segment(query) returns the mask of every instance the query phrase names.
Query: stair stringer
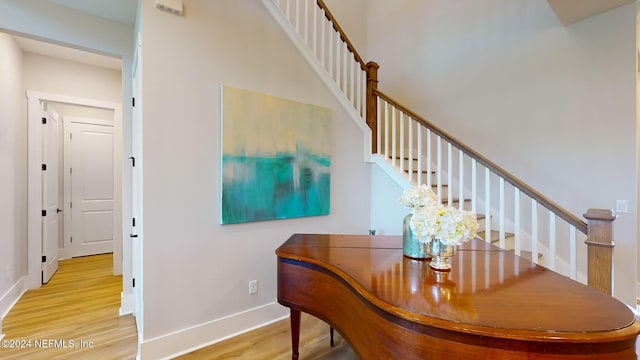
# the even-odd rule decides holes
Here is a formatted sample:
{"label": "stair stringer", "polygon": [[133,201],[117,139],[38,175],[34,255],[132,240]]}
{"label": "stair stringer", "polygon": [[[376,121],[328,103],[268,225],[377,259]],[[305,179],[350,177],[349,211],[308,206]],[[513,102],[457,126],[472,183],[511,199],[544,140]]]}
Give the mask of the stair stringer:
{"label": "stair stringer", "polygon": [[300,53],[318,75],[328,89],[348,114],[351,119],[363,133],[363,156],[364,162],[371,162],[372,132],[361,115],[356,110],[347,98],[333,78],[326,71],[319,60],[296,31],[293,26],[274,3],[270,0],[262,0],[264,5],[289,38]]}

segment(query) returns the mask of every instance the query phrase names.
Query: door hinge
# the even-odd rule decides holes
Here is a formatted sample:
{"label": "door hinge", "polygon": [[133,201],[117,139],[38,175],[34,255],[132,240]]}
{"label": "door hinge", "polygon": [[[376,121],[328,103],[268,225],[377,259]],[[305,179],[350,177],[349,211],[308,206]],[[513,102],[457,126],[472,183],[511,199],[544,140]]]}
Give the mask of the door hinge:
{"label": "door hinge", "polygon": [[132,218],[132,226],[135,227],[136,225],[136,219],[134,218]]}
{"label": "door hinge", "polygon": [[70,238],[70,242],[72,243],[73,242],[73,238],[71,236]]}
{"label": "door hinge", "polygon": [[72,202],[70,202],[70,208],[72,208]]}
{"label": "door hinge", "polygon": [[132,281],[132,287],[136,288],[135,287],[135,278],[133,278]]}
{"label": "door hinge", "polygon": [[47,170],[47,165],[46,164],[42,164],[42,170],[45,171]]}
{"label": "door hinge", "polygon": [[42,263],[46,263],[47,258],[45,257],[47,256],[42,256]]}
{"label": "door hinge", "polygon": [[46,117],[42,117],[42,124],[46,124],[47,122],[47,121]]}
{"label": "door hinge", "polygon": [[133,97],[132,100],[132,106],[135,107],[135,97]]}
{"label": "door hinge", "polygon": [[42,210],[42,216],[45,217],[47,216],[47,211],[46,210]]}
{"label": "door hinge", "polygon": [[70,135],[70,140],[72,140],[72,133],[68,134]]}
{"label": "door hinge", "polygon": [[130,157],[128,158],[132,160],[132,167],[135,167],[135,157]]}
{"label": "door hinge", "polygon": [[72,173],[72,168],[70,168],[70,176]]}

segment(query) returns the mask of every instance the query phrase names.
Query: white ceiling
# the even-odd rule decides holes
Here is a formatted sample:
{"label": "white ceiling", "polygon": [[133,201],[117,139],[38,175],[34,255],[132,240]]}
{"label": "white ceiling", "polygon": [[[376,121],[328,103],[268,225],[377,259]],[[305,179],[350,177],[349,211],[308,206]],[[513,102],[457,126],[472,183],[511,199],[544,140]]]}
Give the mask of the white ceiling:
{"label": "white ceiling", "polygon": [[[116,70],[121,70],[122,63],[120,59],[80,50],[45,42],[17,36],[14,37],[23,51],[86,64]],[[47,0],[51,3],[105,19],[131,25],[135,23],[137,4],[137,0]]]}
{"label": "white ceiling", "polygon": [[636,0],[547,0],[550,5],[563,25],[567,26],[571,24],[590,17],[633,2]]}
{"label": "white ceiling", "polygon": [[137,9],[137,0],[48,0],[49,2],[69,8],[86,13],[117,22],[134,25]]}
{"label": "white ceiling", "polygon": [[31,39],[17,36],[13,37],[23,51],[65,60],[121,71],[122,64],[121,59],[75,49],[68,47]]}

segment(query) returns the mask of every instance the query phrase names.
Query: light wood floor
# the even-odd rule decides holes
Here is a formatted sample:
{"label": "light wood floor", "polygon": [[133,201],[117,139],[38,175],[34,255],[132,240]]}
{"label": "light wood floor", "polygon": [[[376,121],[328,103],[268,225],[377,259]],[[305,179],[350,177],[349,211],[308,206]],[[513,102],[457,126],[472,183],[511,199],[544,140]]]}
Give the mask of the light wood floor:
{"label": "light wood floor", "polygon": [[[288,319],[275,323],[196,351],[192,353],[176,358],[176,360],[226,359],[277,360],[286,360],[291,359],[290,325]],[[308,360],[354,360],[358,359],[343,339],[335,332],[334,347],[330,347],[329,332],[329,325],[309,315],[302,313],[299,354],[301,359]]]}
{"label": "light wood floor", "polygon": [[[27,291],[5,318],[2,327],[8,341],[21,340],[24,345],[31,344],[30,348],[11,349],[0,346],[0,359],[45,359],[49,360],[102,359],[122,360],[135,359],[137,350],[137,336],[134,316],[118,316],[123,277],[112,275],[112,254],[106,254],[70,259],[61,261],[59,269],[50,282],[39,289]],[[291,359],[289,320],[283,320],[178,358],[181,359],[239,359],[264,360]],[[332,349],[329,344],[329,327],[324,322],[303,313],[301,328],[300,351],[301,359],[318,360],[328,359],[347,360],[357,359],[350,349],[336,332],[335,345]],[[80,341],[92,342],[92,347],[81,347]],[[61,345],[71,346],[71,340],[75,348],[54,348]],[[47,344],[51,348],[43,348]]]}
{"label": "light wood floor", "polygon": [[[24,346],[31,344],[31,348],[8,349],[6,344],[0,348],[0,359],[135,359],[137,348],[137,334],[133,315],[119,316],[120,296],[122,285],[122,276],[112,276],[112,254],[106,254],[60,261],[58,270],[49,283],[38,289],[26,292],[3,321],[4,341],[21,340]],[[68,348],[54,348],[64,345]],[[91,348],[87,342],[92,342]]]}

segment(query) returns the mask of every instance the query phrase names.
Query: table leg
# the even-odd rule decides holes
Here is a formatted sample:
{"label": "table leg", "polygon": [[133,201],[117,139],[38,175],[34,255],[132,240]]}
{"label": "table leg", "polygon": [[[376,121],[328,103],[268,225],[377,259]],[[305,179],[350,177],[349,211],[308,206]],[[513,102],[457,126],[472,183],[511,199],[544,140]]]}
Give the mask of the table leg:
{"label": "table leg", "polygon": [[299,356],[299,344],[300,326],[301,312],[298,310],[290,309],[291,336],[292,344],[292,360],[297,360]]}

